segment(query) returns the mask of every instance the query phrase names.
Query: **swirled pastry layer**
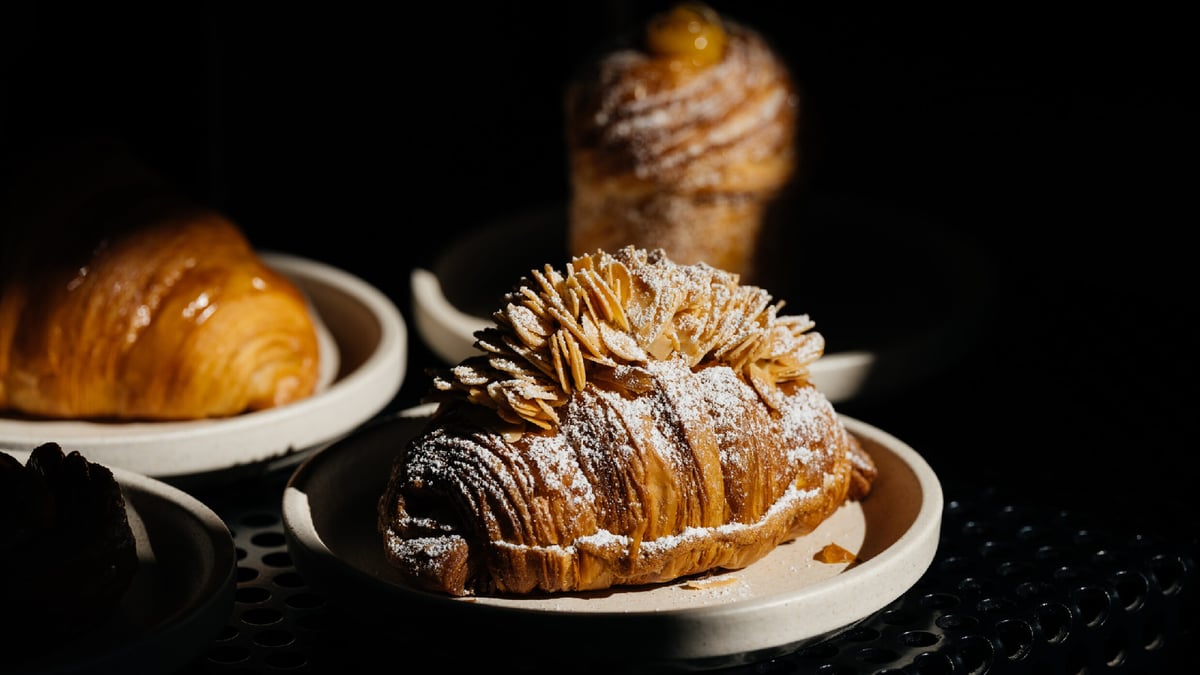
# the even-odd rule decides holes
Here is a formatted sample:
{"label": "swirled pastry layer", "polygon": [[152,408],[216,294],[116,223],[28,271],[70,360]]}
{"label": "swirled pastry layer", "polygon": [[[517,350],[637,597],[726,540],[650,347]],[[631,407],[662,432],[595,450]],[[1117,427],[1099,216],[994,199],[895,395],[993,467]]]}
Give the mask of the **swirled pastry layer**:
{"label": "swirled pastry layer", "polygon": [[616,252],[576,257],[565,274],[548,266],[510,293],[494,328],[479,332],[481,353],[435,378],[435,398],[442,402],[424,430],[398,451],[378,511],[378,527],[387,557],[413,585],[454,595],[575,591],[660,582],[717,568],[739,568],[758,560],[779,544],[811,531],[848,499],[867,496],[876,473],[871,458],[841,423],[829,401],[807,379],[807,365],[820,356],[823,343],[806,316],[780,316],[769,295],[705,264],[676,265],[662,253],[626,247]]}

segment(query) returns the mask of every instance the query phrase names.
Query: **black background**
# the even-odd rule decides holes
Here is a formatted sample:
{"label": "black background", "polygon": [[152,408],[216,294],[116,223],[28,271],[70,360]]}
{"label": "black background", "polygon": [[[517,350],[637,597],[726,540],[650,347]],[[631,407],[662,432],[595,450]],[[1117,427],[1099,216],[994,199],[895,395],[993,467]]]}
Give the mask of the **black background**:
{"label": "black background", "polygon": [[[805,93],[806,171],[814,191],[925,218],[968,238],[985,252],[995,289],[982,334],[961,359],[894,396],[839,407],[896,435],[927,456],[951,497],[989,484],[1053,507],[1093,513],[1101,523],[1195,537],[1191,507],[1197,343],[1192,257],[1193,119],[1185,105],[1185,46],[1193,39],[1182,16],[1114,5],[1075,11],[1007,5],[933,10],[895,5],[861,14],[809,3],[713,3],[714,7],[762,30],[788,59]],[[45,139],[98,133],[118,137],[195,198],[226,210],[260,246],[322,260],[355,273],[386,292],[409,317],[408,274],[464,231],[491,219],[567,198],[561,94],[568,75],[590,51],[666,3],[538,3],[408,3],[403,11],[288,6],[286,11],[201,6],[124,9],[99,4],[69,10],[11,3],[0,13],[0,138],[6,151]],[[410,324],[411,367],[398,403],[414,404],[426,382],[420,370],[430,358]]]}

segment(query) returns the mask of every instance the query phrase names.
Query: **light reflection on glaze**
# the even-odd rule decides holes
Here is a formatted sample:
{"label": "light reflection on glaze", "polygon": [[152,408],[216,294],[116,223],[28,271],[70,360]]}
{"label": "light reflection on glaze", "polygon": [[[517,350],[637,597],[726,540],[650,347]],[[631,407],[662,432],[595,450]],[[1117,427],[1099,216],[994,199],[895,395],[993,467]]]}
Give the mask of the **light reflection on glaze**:
{"label": "light reflection on glaze", "polygon": [[130,329],[126,335],[126,342],[132,344],[137,341],[140,330],[150,324],[152,316],[152,310],[147,304],[141,304],[135,310],[133,319]]}
{"label": "light reflection on glaze", "polygon": [[82,266],[77,270],[77,274],[70,280],[68,282],[67,287],[68,291],[73,291],[83,284],[90,270],[88,266]]}
{"label": "light reflection on glaze", "polygon": [[191,302],[183,309],[182,314],[185,318],[195,320],[198,324],[208,317],[215,307],[211,305],[208,293],[202,293]]}
{"label": "light reflection on glaze", "polygon": [[209,304],[209,293],[201,293],[184,308],[184,318],[195,318],[201,314]]}

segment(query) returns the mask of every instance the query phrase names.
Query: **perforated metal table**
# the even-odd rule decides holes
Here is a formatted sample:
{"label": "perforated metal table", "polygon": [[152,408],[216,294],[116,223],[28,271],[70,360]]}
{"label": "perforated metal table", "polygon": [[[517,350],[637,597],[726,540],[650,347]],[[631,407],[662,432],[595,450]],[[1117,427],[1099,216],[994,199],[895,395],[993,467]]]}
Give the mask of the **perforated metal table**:
{"label": "perforated metal table", "polygon": [[[1195,544],[1101,529],[1072,512],[1048,512],[1021,506],[996,492],[958,496],[948,490],[938,551],[932,564],[917,584],[887,607],[828,638],[783,656],[713,672],[731,673],[912,674],[1028,672],[1033,673],[1187,673],[1198,664],[1195,636],[1197,550]],[[313,589],[292,565],[283,532],[280,503],[287,476],[282,473],[205,498],[232,530],[238,554],[237,593],[229,622],[203,658],[184,674],[371,672],[420,672],[447,665],[447,650],[470,649],[470,636],[448,634],[444,644],[430,644],[424,653],[393,653],[388,628],[345,609]],[[563,671],[565,665],[530,662],[526,672]]]}

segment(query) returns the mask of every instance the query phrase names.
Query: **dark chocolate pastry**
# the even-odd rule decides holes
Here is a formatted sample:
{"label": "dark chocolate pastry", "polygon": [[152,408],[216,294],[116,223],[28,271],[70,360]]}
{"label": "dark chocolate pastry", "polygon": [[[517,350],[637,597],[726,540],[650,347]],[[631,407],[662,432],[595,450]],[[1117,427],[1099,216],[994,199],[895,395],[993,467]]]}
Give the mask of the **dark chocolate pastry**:
{"label": "dark chocolate pastry", "polygon": [[0,634],[9,639],[18,652],[76,637],[112,615],[132,582],[138,566],[136,543],[121,488],[110,469],[88,460],[76,450],[66,454],[57,443],[46,443],[34,449],[24,466],[12,455],[0,452],[0,599]]}

